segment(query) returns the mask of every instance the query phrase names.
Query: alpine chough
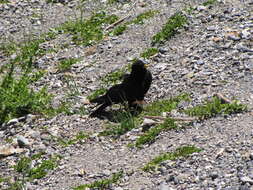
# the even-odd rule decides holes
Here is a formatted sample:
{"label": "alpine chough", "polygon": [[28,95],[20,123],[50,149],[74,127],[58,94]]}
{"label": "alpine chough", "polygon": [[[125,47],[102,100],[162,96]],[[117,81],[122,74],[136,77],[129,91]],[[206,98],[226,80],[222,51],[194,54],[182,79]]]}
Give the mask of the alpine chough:
{"label": "alpine chough", "polygon": [[101,106],[99,106],[90,116],[95,116],[102,112],[107,106],[111,106],[113,104],[128,102],[129,107],[134,107],[139,104],[142,104],[144,101],[144,97],[148,90],[149,90],[152,80],[152,76],[151,72],[146,69],[147,65],[145,61],[138,59],[132,65],[130,74],[125,74],[122,83],[113,86],[103,95],[98,97],[91,100],[90,99],[90,103],[96,103]]}

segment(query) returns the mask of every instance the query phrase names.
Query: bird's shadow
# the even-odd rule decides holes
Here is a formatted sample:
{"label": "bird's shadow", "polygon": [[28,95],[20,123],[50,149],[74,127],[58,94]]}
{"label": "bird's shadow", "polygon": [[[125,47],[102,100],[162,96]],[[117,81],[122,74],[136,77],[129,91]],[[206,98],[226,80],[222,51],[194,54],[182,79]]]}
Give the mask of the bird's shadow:
{"label": "bird's shadow", "polygon": [[129,118],[137,116],[142,112],[142,109],[134,109],[130,110],[122,109],[117,109],[119,110],[102,111],[104,112],[94,113],[94,112],[90,114],[90,117],[97,118],[104,120],[109,120],[110,122],[119,123],[125,120],[127,119],[125,118]]}

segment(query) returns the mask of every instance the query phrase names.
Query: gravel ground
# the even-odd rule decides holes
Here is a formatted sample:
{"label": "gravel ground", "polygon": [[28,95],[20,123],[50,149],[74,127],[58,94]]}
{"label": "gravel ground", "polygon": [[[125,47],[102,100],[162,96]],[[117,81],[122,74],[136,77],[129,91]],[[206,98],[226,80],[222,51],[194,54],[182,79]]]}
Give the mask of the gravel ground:
{"label": "gravel ground", "polygon": [[[56,154],[62,155],[59,166],[45,177],[25,184],[29,190],[66,190],[79,185],[105,178],[122,169],[124,173],[123,178],[117,184],[113,184],[109,189],[118,190],[157,190],[192,189],[253,190],[253,38],[253,0],[242,1],[236,0],[220,0],[210,6],[202,6],[203,1],[154,1],[138,1],[132,10],[129,2],[123,5],[115,5],[106,8],[105,2],[95,2],[88,4],[85,8],[85,16],[89,15],[91,10],[105,8],[113,13],[122,17],[130,12],[133,17],[147,10],[160,10],[159,14],[152,18],[145,21],[143,25],[131,25],[122,35],[115,37],[109,37],[89,48],[73,44],[69,35],[61,34],[55,39],[42,44],[45,49],[52,47],[57,48],[57,52],[49,53],[36,60],[37,68],[47,69],[48,73],[33,87],[38,88],[47,84],[49,92],[55,95],[53,102],[57,105],[72,89],[62,79],[66,73],[60,73],[55,70],[60,59],[72,57],[82,58],[82,61],[72,66],[70,73],[73,81],[84,98],[99,87],[99,79],[107,73],[124,66],[150,46],[151,37],[159,31],[169,16],[189,5],[194,7],[193,13],[187,15],[189,23],[174,37],[159,47],[160,52],[149,60],[150,64],[149,68],[155,78],[146,98],[149,103],[164,98],[172,97],[184,92],[189,93],[193,101],[187,106],[191,106],[201,103],[207,98],[218,92],[230,98],[234,98],[248,105],[248,112],[226,116],[219,116],[199,122],[195,122],[190,126],[161,133],[157,138],[155,142],[141,149],[131,148],[126,146],[136,138],[141,129],[134,129],[116,140],[109,137],[97,137],[98,132],[103,131],[106,121],[95,118],[90,118],[86,115],[76,114],[71,115],[59,114],[53,118],[43,118],[32,115],[28,115],[24,121],[15,119],[10,122],[6,129],[0,131],[0,141],[2,146],[8,144],[6,138],[21,136],[29,141],[29,146],[22,149],[23,153],[27,155],[42,151],[46,152],[46,157]],[[58,1],[61,3],[48,3],[44,1],[32,0],[30,1],[13,1],[7,4],[0,4],[0,42],[26,40],[27,34],[39,35],[80,14],[80,9],[75,8],[81,4],[76,1]],[[163,162],[160,169],[152,173],[143,172],[140,168],[152,159],[162,153],[172,151],[183,145],[194,145],[202,149],[200,153],[195,153],[186,158]],[[14,182],[17,175],[12,167],[17,161],[21,154],[0,158],[0,177],[10,177]],[[65,138],[72,137],[81,131],[91,134],[91,137],[79,143],[65,147],[59,146],[56,141],[52,140],[51,135]],[[82,102],[79,98],[70,101],[74,102],[73,109],[78,109],[82,106]],[[8,62],[10,58],[0,54],[0,59],[2,63]],[[6,189],[6,182],[0,182],[0,188]],[[62,46],[68,42],[67,48]],[[92,110],[88,105],[87,109]]]}

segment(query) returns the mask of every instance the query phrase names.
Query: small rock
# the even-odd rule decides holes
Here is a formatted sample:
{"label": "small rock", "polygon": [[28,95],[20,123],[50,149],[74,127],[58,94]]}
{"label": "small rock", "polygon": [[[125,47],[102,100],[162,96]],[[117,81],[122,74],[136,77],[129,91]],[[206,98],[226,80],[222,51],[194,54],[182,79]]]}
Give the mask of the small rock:
{"label": "small rock", "polygon": [[24,151],[23,149],[17,148],[12,147],[14,146],[8,145],[3,145],[5,146],[0,146],[0,157],[5,157],[16,153],[20,153]]}
{"label": "small rock", "polygon": [[226,35],[225,35],[228,40],[230,40],[237,41],[241,39],[240,37],[240,33],[236,31],[230,31],[232,32],[227,32]]}
{"label": "small rock", "polygon": [[253,181],[250,177],[246,176],[242,177],[240,179],[242,183],[248,183],[252,185],[253,185]]}
{"label": "small rock", "polygon": [[216,172],[211,172],[209,176],[209,177],[213,178],[211,179],[213,180],[219,177],[218,173]]}
{"label": "small rock", "polygon": [[17,142],[20,148],[21,147],[22,148],[30,145],[29,141],[24,137],[24,136],[21,135],[17,136]]}
{"label": "small rock", "polygon": [[7,125],[13,125],[19,122],[20,121],[16,118],[12,119],[7,122]]}
{"label": "small rock", "polygon": [[207,9],[207,8],[208,7],[204,6],[201,5],[197,7],[198,12],[199,11],[203,11]]}
{"label": "small rock", "polygon": [[163,183],[159,186],[159,190],[173,190],[173,189],[169,187],[169,186],[164,183]]}

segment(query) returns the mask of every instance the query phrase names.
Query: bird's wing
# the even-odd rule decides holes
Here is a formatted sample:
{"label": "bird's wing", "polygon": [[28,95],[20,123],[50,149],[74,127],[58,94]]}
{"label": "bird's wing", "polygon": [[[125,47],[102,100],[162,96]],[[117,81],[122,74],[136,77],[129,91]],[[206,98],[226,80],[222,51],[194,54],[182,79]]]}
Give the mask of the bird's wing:
{"label": "bird's wing", "polygon": [[150,71],[147,71],[146,76],[144,80],[144,85],[143,83],[144,91],[143,89],[144,96],[146,94],[150,87],[152,82],[152,75]]}

